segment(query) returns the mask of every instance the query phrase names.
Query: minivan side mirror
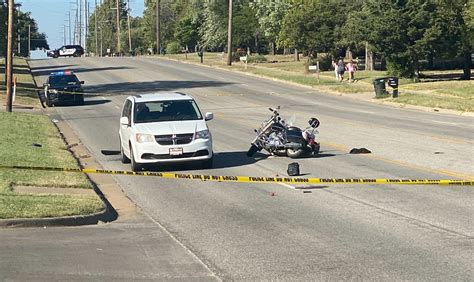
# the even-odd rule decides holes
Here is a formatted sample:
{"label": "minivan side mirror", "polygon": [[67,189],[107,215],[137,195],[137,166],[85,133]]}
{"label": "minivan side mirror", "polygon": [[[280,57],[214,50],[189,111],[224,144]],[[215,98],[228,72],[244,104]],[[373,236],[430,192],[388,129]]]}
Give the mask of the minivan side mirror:
{"label": "minivan side mirror", "polygon": [[207,112],[205,115],[205,121],[208,121],[213,119],[214,117],[213,113],[211,112]]}
{"label": "minivan side mirror", "polygon": [[85,82],[84,81],[80,81],[80,84],[84,84]]}
{"label": "minivan side mirror", "polygon": [[128,117],[125,116],[120,118],[120,123],[121,125],[125,125],[129,126],[130,124],[129,125],[129,121]]}

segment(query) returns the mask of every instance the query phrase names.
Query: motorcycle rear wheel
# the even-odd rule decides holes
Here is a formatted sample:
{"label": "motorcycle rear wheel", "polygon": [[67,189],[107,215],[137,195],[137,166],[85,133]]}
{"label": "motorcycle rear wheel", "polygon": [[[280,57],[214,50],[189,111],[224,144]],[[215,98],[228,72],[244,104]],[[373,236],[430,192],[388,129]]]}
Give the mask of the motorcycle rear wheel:
{"label": "motorcycle rear wheel", "polygon": [[303,156],[305,152],[305,150],[303,149],[299,149],[295,150],[291,149],[287,149],[287,151],[286,152],[288,157],[293,158],[298,158]]}
{"label": "motorcycle rear wheel", "polygon": [[246,152],[247,157],[252,157],[258,150],[259,152],[259,148],[256,146],[252,144],[250,148],[248,149],[247,154]]}

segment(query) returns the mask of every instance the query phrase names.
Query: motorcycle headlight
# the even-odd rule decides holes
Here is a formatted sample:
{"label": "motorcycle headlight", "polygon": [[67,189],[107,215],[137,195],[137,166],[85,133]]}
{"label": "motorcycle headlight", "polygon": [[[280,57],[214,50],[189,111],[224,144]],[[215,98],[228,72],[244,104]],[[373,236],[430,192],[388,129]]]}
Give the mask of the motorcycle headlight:
{"label": "motorcycle headlight", "polygon": [[195,139],[209,139],[210,134],[208,129],[200,131],[197,131],[195,135]]}
{"label": "motorcycle headlight", "polygon": [[138,143],[155,142],[155,139],[153,135],[149,134],[136,133],[135,138]]}

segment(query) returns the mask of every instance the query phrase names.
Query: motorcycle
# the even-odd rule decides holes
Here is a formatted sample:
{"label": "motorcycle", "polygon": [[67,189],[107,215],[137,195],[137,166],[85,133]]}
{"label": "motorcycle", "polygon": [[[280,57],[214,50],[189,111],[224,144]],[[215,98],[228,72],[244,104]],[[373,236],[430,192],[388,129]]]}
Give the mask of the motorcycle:
{"label": "motorcycle", "polygon": [[320,145],[315,139],[315,134],[319,132],[315,129],[320,125],[319,119],[312,117],[308,122],[310,126],[303,130],[287,123],[280,115],[278,106],[276,110],[269,108],[273,115],[268,120],[263,123],[259,129],[255,129],[256,135],[255,139],[251,142],[251,146],[247,152],[247,156],[251,158],[255,153],[264,149],[273,155],[282,156],[287,156],[291,158],[299,158],[306,154],[318,154],[320,149]]}

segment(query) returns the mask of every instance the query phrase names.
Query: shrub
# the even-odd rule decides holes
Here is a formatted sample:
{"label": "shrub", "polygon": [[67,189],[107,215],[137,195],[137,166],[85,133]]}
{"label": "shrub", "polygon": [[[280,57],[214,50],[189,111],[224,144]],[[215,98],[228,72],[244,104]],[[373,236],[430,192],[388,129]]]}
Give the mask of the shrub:
{"label": "shrub", "polygon": [[260,54],[256,54],[254,55],[250,55],[248,58],[248,63],[260,63],[267,62],[267,60],[265,56]]}
{"label": "shrub", "polygon": [[180,50],[180,44],[177,42],[171,42],[167,44],[166,51],[169,54],[178,54]]}

